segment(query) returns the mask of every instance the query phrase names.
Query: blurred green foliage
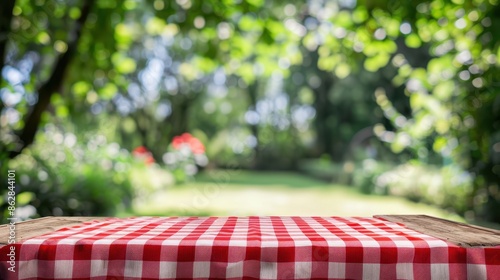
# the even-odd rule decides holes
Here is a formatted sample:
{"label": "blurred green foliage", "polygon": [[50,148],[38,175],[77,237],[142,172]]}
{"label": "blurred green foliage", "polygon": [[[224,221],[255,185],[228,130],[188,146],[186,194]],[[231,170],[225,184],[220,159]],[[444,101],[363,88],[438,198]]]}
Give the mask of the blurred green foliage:
{"label": "blurred green foliage", "polygon": [[353,183],[362,193],[371,194],[376,194],[385,195],[389,193],[382,188],[379,187],[376,183],[379,177],[387,171],[395,167],[391,165],[383,162],[379,162],[372,159],[365,159],[356,166],[353,172]]}
{"label": "blurred green foliage", "polygon": [[458,214],[462,216],[473,215],[473,211],[468,208],[468,199],[471,195],[473,191],[472,179],[470,175],[457,166],[448,166],[444,167],[423,165],[416,162],[410,162],[383,173],[378,176],[372,184],[382,192],[392,195],[409,198],[413,201],[431,204]]}
{"label": "blurred green foliage", "polygon": [[[130,207],[134,193],[131,183],[130,171],[141,167],[142,163],[131,157],[130,153],[124,150],[116,143],[107,143],[105,136],[99,135],[90,138],[84,143],[78,142],[75,134],[62,131],[53,125],[47,125],[38,136],[37,143],[30,148],[29,152],[20,155],[10,162],[9,168],[15,170],[17,175],[17,184],[16,193],[18,215],[23,219],[30,217],[69,215],[74,216],[90,216],[94,215],[111,216],[118,210],[123,210]],[[6,218],[7,205],[3,200],[0,206],[0,210]]]}
{"label": "blurred green foliage", "polygon": [[[364,192],[399,194],[445,207],[469,217],[500,222],[500,98],[498,81],[500,61],[500,7],[495,0],[365,1],[297,1],[290,3],[271,1],[173,1],[151,0],[101,1],[18,0],[1,2],[0,6],[6,15],[0,22],[1,91],[0,146],[1,170],[17,167],[29,177],[30,194],[21,195],[21,202],[41,200],[45,174],[55,182],[46,193],[60,193],[61,200],[44,199],[47,210],[37,212],[44,215],[59,207],[65,214],[106,213],[130,197],[128,171],[104,170],[100,163],[107,160],[113,167],[122,161],[121,156],[89,152],[83,157],[73,156],[72,151],[58,150],[53,152],[65,154],[65,160],[41,157],[42,152],[61,147],[51,146],[43,136],[55,123],[64,135],[74,128],[93,131],[128,151],[144,145],[151,152],[161,172],[171,170],[179,182],[188,175],[185,169],[169,166],[167,152],[175,136],[190,132],[205,144],[209,167],[302,170],[320,177],[356,185]],[[433,188],[425,187],[427,180],[378,184],[382,178],[405,172],[412,176],[433,178]],[[109,209],[94,195],[100,186],[109,186]],[[83,134],[76,133],[76,146],[89,149]],[[462,174],[468,183],[454,184],[450,178]],[[74,190],[81,202],[67,201]]]}

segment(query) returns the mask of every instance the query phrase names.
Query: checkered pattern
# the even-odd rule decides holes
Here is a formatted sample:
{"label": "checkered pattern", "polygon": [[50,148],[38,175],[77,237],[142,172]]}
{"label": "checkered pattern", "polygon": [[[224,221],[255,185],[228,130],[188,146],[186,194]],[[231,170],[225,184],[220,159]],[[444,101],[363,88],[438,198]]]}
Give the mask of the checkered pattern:
{"label": "checkered pattern", "polygon": [[430,279],[500,279],[500,247],[476,248],[463,248],[406,228],[402,225],[375,218],[305,217],[185,217],[151,218],[142,217],[122,219],[113,218],[98,222],[89,222],[81,225],[63,229],[15,244],[17,257],[15,273],[8,272],[7,255],[10,245],[0,248],[0,273],[10,279],[117,279],[200,279]]}

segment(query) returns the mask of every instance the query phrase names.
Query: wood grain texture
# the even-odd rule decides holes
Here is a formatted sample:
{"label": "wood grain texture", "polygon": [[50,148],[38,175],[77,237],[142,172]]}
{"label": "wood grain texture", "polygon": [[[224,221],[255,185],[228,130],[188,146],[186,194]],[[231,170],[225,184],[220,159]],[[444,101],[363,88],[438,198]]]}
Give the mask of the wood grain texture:
{"label": "wood grain texture", "polygon": [[[16,241],[18,242],[23,240],[29,238],[52,232],[62,228],[73,226],[86,222],[95,220],[99,220],[108,219],[105,217],[54,217],[50,216],[16,223]],[[8,244],[9,228],[9,224],[5,224],[0,226],[0,245]]]}
{"label": "wood grain texture", "polygon": [[373,217],[402,224],[408,228],[428,235],[440,239],[444,240],[462,247],[485,247],[500,246],[500,231],[498,230],[481,227],[447,220],[425,215],[377,215]]}

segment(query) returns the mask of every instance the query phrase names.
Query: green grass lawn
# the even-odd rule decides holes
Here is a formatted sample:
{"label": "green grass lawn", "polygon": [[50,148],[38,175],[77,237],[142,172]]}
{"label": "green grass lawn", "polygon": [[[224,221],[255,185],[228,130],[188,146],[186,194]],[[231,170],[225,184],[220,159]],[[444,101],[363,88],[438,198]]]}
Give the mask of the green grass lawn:
{"label": "green grass lawn", "polygon": [[234,215],[238,216],[257,215],[300,215],[307,216],[311,215],[326,216],[371,216],[379,214],[425,214],[460,221],[464,219],[431,206],[411,202],[401,198],[362,194],[352,187],[324,183],[296,173],[278,172],[261,172],[214,170],[199,175],[191,182],[161,190],[141,199],[136,200],[133,213],[125,212],[119,216],[139,215],[144,216],[223,216]]}

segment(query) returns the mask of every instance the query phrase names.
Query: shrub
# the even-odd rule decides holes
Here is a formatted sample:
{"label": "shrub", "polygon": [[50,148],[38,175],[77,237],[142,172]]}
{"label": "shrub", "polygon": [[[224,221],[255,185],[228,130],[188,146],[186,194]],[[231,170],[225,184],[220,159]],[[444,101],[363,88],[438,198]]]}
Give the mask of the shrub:
{"label": "shrub", "polygon": [[378,176],[375,181],[376,188],[385,190],[388,194],[405,197],[415,201],[423,202],[447,209],[462,215],[467,211],[467,198],[471,196],[473,190],[472,181],[472,177],[469,173],[454,165],[442,167],[425,165],[411,162],[399,166]]}
{"label": "shrub", "polygon": [[[33,217],[52,215],[57,216],[63,215],[74,216],[84,215],[89,216],[113,215],[118,208],[126,208],[130,206],[133,198],[133,190],[129,178],[129,174],[133,165],[142,164],[134,160],[128,152],[120,147],[117,143],[107,143],[104,136],[93,136],[85,143],[78,142],[77,137],[71,133],[64,133],[52,125],[47,125],[35,144],[13,160],[9,161],[9,168],[16,170],[17,178],[17,214],[22,219]],[[0,206],[0,211],[4,213],[6,207],[5,198]]]}
{"label": "shrub", "polygon": [[298,170],[308,175],[321,180],[343,184],[349,184],[352,178],[353,166],[352,162],[347,162],[343,165],[332,162],[328,156],[323,156],[318,159],[308,159],[299,161],[298,166]]}
{"label": "shrub", "polygon": [[205,154],[205,148],[199,139],[188,133],[183,133],[182,135],[174,137],[168,148],[168,152],[163,155],[163,160],[169,170],[171,170],[177,182],[183,182],[193,177],[199,171],[199,167],[207,166],[209,160]]}
{"label": "shrub", "polygon": [[354,170],[352,180],[354,185],[362,192],[368,194],[373,194],[371,193],[380,194],[388,194],[384,188],[380,188],[376,183],[377,178],[382,174],[391,168],[393,166],[386,163],[382,163],[372,159],[366,159],[361,162],[361,164],[357,164]]}

